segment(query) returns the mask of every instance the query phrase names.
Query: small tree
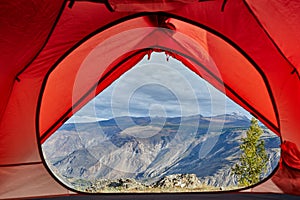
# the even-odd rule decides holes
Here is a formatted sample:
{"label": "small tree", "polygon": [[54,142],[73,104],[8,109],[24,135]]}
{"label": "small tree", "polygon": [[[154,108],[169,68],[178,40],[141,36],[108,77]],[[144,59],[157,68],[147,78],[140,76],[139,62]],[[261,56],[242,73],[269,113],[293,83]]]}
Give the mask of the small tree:
{"label": "small tree", "polygon": [[242,154],[240,158],[240,162],[232,168],[233,173],[237,176],[239,186],[249,186],[254,184],[260,181],[262,176],[266,171],[268,158],[265,149],[265,144],[263,140],[261,140],[261,135],[263,134],[263,130],[261,128],[258,124],[258,120],[252,118],[250,126],[246,133],[246,137],[241,139],[243,143],[239,146],[242,151]]}

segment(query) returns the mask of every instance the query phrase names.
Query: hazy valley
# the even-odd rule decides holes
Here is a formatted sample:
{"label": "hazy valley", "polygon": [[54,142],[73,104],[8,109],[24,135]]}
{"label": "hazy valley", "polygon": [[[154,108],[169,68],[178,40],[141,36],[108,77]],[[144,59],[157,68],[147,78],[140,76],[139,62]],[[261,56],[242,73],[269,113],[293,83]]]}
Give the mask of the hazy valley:
{"label": "hazy valley", "polygon": [[[114,180],[125,178],[129,178],[147,185],[155,184],[167,176],[178,174],[195,174],[203,184],[218,187],[237,185],[231,174],[231,168],[238,160],[240,153],[239,145],[240,139],[245,133],[250,124],[250,119],[234,113],[211,117],[204,117],[200,115],[183,117],[164,118],[134,117],[120,117],[104,121],[74,124],[66,124],[61,128],[43,144],[43,152],[52,170],[58,172],[61,178],[67,180],[82,180],[91,181],[107,179]],[[277,165],[280,155],[279,151],[280,139],[265,128],[263,137],[270,158],[268,173]]]}

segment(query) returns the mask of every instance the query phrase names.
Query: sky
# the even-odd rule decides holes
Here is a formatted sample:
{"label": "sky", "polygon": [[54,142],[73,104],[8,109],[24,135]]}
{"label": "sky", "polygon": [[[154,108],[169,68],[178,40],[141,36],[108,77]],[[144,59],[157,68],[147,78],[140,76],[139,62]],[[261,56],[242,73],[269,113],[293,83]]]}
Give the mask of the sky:
{"label": "sky", "polygon": [[85,122],[105,120],[121,116],[145,116],[156,117],[154,116],[164,117],[187,116],[200,114],[204,116],[212,116],[226,114],[234,112],[252,118],[248,112],[232,101],[196,74],[183,65],[181,62],[171,57],[167,57],[164,53],[152,53],[149,60],[147,56],[140,62],[130,70],[125,73],[69,119],[68,123],[75,122]]}

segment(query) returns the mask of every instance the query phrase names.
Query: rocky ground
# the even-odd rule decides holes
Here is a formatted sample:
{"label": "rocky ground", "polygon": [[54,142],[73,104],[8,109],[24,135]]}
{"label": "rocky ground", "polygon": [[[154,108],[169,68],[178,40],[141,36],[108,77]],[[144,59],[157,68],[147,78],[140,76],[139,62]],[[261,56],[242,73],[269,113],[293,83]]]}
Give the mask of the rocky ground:
{"label": "rocky ground", "polygon": [[[153,192],[157,193],[164,192],[190,192],[213,191],[219,191],[224,190],[224,188],[208,186],[202,183],[195,174],[172,174],[174,175],[169,175],[150,185],[143,183],[139,182],[132,178],[122,178],[113,180],[105,179],[101,179],[93,181],[76,180],[70,181],[75,188],[80,191],[91,193],[111,193],[120,192],[124,193],[129,192],[142,193]],[[234,189],[233,187],[228,189]]]}

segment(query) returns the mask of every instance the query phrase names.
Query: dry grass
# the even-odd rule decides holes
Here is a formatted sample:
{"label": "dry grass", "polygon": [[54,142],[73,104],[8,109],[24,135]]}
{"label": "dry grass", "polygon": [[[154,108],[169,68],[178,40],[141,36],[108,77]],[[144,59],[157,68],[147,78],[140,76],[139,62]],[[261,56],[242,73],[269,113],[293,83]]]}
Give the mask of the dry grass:
{"label": "dry grass", "polygon": [[146,186],[142,188],[130,188],[128,189],[120,187],[114,187],[116,188],[111,187],[103,188],[105,189],[93,190],[85,189],[80,191],[95,193],[185,193],[204,192],[210,192],[223,191],[227,191],[239,189],[237,186],[224,187],[220,188],[221,187],[208,186],[204,186],[197,188],[182,188],[178,187],[172,188],[162,188],[148,187]]}

